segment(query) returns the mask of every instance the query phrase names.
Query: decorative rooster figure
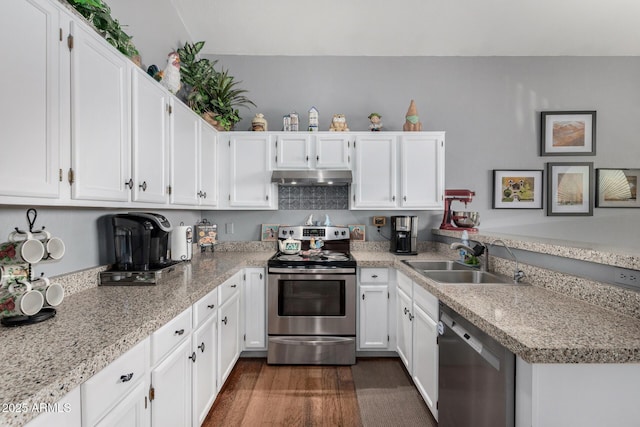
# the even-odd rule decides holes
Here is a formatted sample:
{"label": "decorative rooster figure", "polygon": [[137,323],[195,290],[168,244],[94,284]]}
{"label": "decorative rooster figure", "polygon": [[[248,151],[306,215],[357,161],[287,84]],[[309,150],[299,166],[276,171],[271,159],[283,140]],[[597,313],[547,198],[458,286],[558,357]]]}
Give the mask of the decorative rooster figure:
{"label": "decorative rooster figure", "polygon": [[173,52],[168,55],[167,65],[162,72],[160,83],[172,93],[175,94],[179,91],[181,86],[180,73],[180,60],[179,56],[177,52]]}

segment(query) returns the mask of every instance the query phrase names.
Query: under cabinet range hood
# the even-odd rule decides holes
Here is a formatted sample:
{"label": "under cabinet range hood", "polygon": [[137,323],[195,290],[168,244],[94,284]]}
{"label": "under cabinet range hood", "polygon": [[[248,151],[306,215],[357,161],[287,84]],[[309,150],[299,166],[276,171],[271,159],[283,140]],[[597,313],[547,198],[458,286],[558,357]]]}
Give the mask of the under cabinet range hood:
{"label": "under cabinet range hood", "polygon": [[349,185],[352,181],[352,173],[348,170],[279,170],[273,171],[271,181],[280,185]]}

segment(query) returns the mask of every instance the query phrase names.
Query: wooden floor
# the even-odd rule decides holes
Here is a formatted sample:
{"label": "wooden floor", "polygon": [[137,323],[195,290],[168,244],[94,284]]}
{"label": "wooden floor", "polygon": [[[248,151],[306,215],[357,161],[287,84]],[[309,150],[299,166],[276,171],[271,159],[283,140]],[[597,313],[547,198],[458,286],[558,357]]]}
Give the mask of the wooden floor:
{"label": "wooden floor", "polygon": [[203,424],[204,427],[235,426],[362,426],[361,418],[350,366],[277,366],[267,365],[265,359],[240,359],[225,384]]}

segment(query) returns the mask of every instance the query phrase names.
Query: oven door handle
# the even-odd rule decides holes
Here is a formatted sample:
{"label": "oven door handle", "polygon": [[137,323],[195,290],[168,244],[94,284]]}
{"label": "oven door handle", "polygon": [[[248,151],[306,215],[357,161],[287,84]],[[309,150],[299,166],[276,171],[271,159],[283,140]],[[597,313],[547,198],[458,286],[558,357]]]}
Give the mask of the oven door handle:
{"label": "oven door handle", "polygon": [[320,268],[316,269],[296,268],[283,268],[269,267],[269,273],[292,274],[352,274],[356,273],[356,268]]}

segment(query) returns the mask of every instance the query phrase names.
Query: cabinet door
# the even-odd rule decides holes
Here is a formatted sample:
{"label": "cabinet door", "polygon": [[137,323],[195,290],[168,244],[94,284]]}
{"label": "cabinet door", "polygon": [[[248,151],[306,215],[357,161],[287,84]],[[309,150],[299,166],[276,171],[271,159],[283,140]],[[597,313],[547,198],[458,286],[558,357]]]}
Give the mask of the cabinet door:
{"label": "cabinet door", "polygon": [[437,413],[438,365],[437,322],[433,319],[419,305],[414,304],[413,308],[414,318],[412,323],[414,328],[413,333],[413,369],[412,376],[415,384],[434,417],[437,421]]}
{"label": "cabinet door", "polygon": [[168,139],[167,131],[168,123],[168,95],[165,89],[138,68],[133,68],[132,73],[132,144],[133,200],[142,202],[167,203],[167,161]]}
{"label": "cabinet door", "polygon": [[[4,4],[0,20],[0,35],[6,46],[4,55],[8,61],[3,68],[2,74],[4,83],[3,100],[0,104],[0,116],[2,120],[2,166],[0,170],[0,195],[9,196],[57,198],[59,194],[60,149],[59,126],[60,97],[59,90],[59,52],[62,43],[59,39],[59,21],[58,10],[51,1],[29,0]],[[19,44],[19,49],[12,49],[9,56],[9,45],[13,39]]]}
{"label": "cabinet door", "polygon": [[201,122],[199,154],[197,159],[199,174],[199,186],[198,196],[200,205],[214,207],[218,205],[218,143],[217,132],[207,124]]}
{"label": "cabinet door", "polygon": [[113,408],[109,412],[105,417],[95,424],[96,427],[145,427],[150,425],[150,421],[147,398],[148,384],[146,380],[138,383],[125,398],[121,401]]}
{"label": "cabinet door", "polygon": [[388,345],[388,340],[389,336],[388,329],[388,286],[382,285],[360,285],[360,311],[359,346],[363,349],[367,348],[386,349]]}
{"label": "cabinet door", "polygon": [[217,362],[217,318],[215,315],[210,318],[199,328],[193,333],[192,340],[192,353],[196,353],[196,358],[192,362],[192,389],[193,413],[192,418],[194,427],[200,426],[206,417],[214,401],[217,394],[217,378],[216,374]]}
{"label": "cabinet door", "polygon": [[218,347],[219,351],[218,370],[218,387],[222,387],[239,356],[240,349],[239,342],[239,298],[237,293],[231,297],[221,306],[218,315],[218,336],[219,342]]}
{"label": "cabinet door", "polygon": [[351,144],[349,137],[337,135],[325,136],[315,136],[315,167],[319,169],[350,169],[350,152]]}
{"label": "cabinet door", "polygon": [[412,373],[412,322],[411,320],[413,315],[411,311],[412,307],[412,303],[411,298],[400,289],[397,289],[397,352],[404,364],[410,374]]}
{"label": "cabinet door", "polygon": [[200,118],[181,102],[177,100],[172,100],[172,115],[171,162],[171,189],[170,200],[172,204],[189,205],[197,205],[199,201],[197,196],[198,190],[198,173],[196,165],[196,159],[198,151],[199,138]]}
{"label": "cabinet door", "polygon": [[251,350],[266,350],[266,290],[264,269],[260,268],[247,268],[245,271],[245,279],[243,291],[244,301],[244,323],[245,327],[244,340],[244,349]]}
{"label": "cabinet door", "polygon": [[400,149],[401,193],[400,206],[404,208],[443,209],[444,175],[444,136],[441,132],[431,134],[403,135],[400,141]]}
{"label": "cabinet door", "polygon": [[54,405],[55,411],[42,413],[34,419],[27,423],[26,427],[82,427],[81,410],[81,399],[80,386],[78,386],[68,393]]}
{"label": "cabinet door", "polygon": [[307,135],[286,134],[284,135],[275,135],[275,142],[276,153],[275,158],[275,169],[309,169],[311,165],[311,155],[310,150],[311,138]]}
{"label": "cabinet door", "polygon": [[237,136],[230,134],[229,146],[230,150],[229,203],[230,207],[245,208],[272,208],[277,205],[272,194],[271,173],[269,166],[270,152],[269,136],[263,133],[257,132],[258,135],[245,135]]}
{"label": "cabinet door", "polygon": [[352,208],[389,208],[396,207],[396,136],[377,136],[365,137],[357,136],[355,143],[355,166],[354,181],[352,185],[353,201]]}
{"label": "cabinet door", "polygon": [[165,427],[186,426],[191,424],[192,407],[191,402],[191,375],[192,356],[190,339],[186,339],[156,367],[151,370],[151,382],[153,399],[151,403],[151,420],[154,427],[167,426]]}
{"label": "cabinet door", "polygon": [[91,29],[71,21],[71,32],[74,41],[71,53],[71,133],[72,149],[71,162],[75,181],[72,185],[72,198],[85,200],[128,201],[130,193],[125,183],[129,181],[131,168],[130,162],[129,95],[129,70],[132,63],[108,44]]}

